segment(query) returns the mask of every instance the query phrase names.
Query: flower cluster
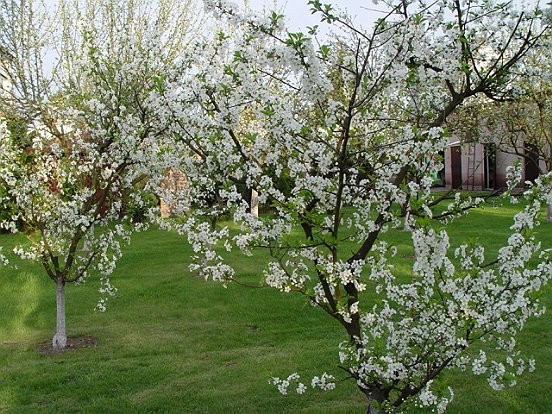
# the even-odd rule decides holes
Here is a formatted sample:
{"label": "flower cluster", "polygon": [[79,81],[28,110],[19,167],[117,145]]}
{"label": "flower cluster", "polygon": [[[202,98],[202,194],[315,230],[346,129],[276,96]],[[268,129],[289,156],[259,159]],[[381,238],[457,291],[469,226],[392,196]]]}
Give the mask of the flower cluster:
{"label": "flower cluster", "polygon": [[306,386],[300,382],[300,376],[296,373],[292,373],[285,379],[281,379],[277,377],[274,377],[270,379],[269,383],[276,386],[281,394],[286,395],[288,391],[288,389],[292,383],[296,383],[296,387],[295,391],[299,394],[303,394],[306,390]]}
{"label": "flower cluster", "polygon": [[[285,379],[281,379],[277,377],[272,377],[269,381],[270,384],[276,386],[281,394],[287,395],[289,387],[293,384],[295,384],[295,391],[299,394],[304,394],[307,389],[306,385],[300,382],[300,376],[296,373],[292,373]],[[320,377],[318,376],[312,377],[311,386],[313,389],[318,388],[325,391],[332,390],[335,388],[335,377],[324,372]]]}

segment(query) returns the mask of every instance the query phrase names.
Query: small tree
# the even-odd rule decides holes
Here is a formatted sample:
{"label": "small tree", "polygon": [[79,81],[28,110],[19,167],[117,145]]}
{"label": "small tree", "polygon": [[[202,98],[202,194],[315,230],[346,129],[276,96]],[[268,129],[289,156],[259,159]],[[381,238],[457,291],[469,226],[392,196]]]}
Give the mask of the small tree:
{"label": "small tree", "polygon": [[[165,133],[165,127],[159,125],[148,98],[168,64],[174,60],[185,43],[175,48],[169,35],[174,34],[180,43],[189,28],[184,21],[171,21],[171,10],[180,18],[192,5],[188,1],[171,7],[169,2],[159,1],[155,7],[142,0],[125,5],[107,0],[90,2],[61,2],[57,17],[62,16],[61,25],[51,31],[64,45],[48,77],[40,56],[45,47],[51,47],[50,39],[36,22],[47,21],[46,11],[36,8],[33,2],[2,3],[2,22],[14,22],[11,32],[3,33],[1,46],[14,56],[8,67],[15,84],[13,96],[6,102],[5,109],[21,115],[27,121],[26,146],[13,138],[3,124],[0,140],[0,195],[7,194],[0,202],[15,202],[18,211],[10,217],[2,217],[0,226],[11,231],[17,231],[16,223],[23,223],[29,242],[13,250],[21,258],[37,261],[56,285],[57,323],[53,344],[54,349],[63,349],[67,342],[65,323],[65,284],[83,281],[92,273],[101,274],[101,294],[113,294],[114,290],[108,278],[121,254],[122,243],[128,242],[132,233],[142,228],[142,224],[135,222],[126,204],[147,208],[145,194],[168,164],[163,156],[161,139]],[[102,295],[97,308],[104,311],[106,296]],[[147,185],[136,185],[153,176]]]}
{"label": "small tree", "polygon": [[[509,95],[511,74],[542,34],[534,28],[534,15],[515,13],[505,4],[492,2],[452,1],[421,2],[381,1],[388,10],[367,31],[319,0],[308,2],[335,31],[326,43],[314,43],[315,27],[308,34],[287,32],[278,13],[259,18],[243,15],[233,4],[223,1],[208,1],[214,13],[231,24],[232,30],[219,30],[210,42],[201,43],[167,79],[159,96],[159,109],[184,147],[182,166],[189,180],[189,196],[199,204],[182,229],[200,256],[192,267],[206,278],[229,283],[240,277],[224,260],[222,249],[252,254],[254,248],[267,248],[273,256],[263,270],[263,283],[285,292],[297,293],[338,321],[348,336],[339,349],[340,362],[367,398],[368,413],[390,412],[408,402],[444,410],[453,395],[440,395],[431,385],[445,368],[456,367],[488,375],[490,384],[498,390],[533,364],[516,353],[514,338],[529,317],[540,312],[534,293],[551,277],[550,252],[542,250],[529,231],[535,226],[543,197],[551,197],[544,178],[527,193],[531,203],[515,219],[511,236],[496,258],[486,260],[483,246],[462,245],[451,253],[445,224],[479,202],[459,195],[437,213],[440,200],[431,193],[431,173],[441,167],[439,154],[448,142],[442,124],[468,98],[482,94],[501,100]],[[405,223],[411,228],[414,259],[408,276],[398,274],[388,262],[396,250],[382,239],[386,232]],[[235,184],[243,182],[258,192],[260,203],[272,205],[272,213],[259,218],[249,213],[248,202]],[[225,228],[213,226],[205,218],[229,215],[241,228],[237,235]],[[271,380],[285,394],[293,381],[299,394],[307,388],[294,373],[286,379]],[[505,351],[504,357],[487,355],[478,343],[488,341]],[[312,387],[334,388],[333,377],[325,374],[312,379]],[[298,241],[290,232],[301,227],[302,239]],[[241,121],[245,113],[257,122],[246,124]],[[219,210],[212,210],[212,198],[220,199]]]}

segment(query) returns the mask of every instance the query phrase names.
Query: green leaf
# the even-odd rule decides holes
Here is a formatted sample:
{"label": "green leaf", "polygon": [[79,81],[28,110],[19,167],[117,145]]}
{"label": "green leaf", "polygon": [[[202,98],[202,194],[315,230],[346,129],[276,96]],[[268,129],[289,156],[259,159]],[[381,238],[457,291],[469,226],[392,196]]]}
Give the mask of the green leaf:
{"label": "green leaf", "polygon": [[270,16],[272,24],[276,25],[280,19],[281,21],[285,16],[282,14],[278,14],[277,12],[273,11],[272,10],[271,18]]}
{"label": "green leaf", "polygon": [[313,14],[322,10],[322,5],[320,1],[318,0],[309,0],[308,3],[309,6],[311,6],[311,14]]}
{"label": "green leaf", "polygon": [[315,35],[318,29],[318,25],[313,25],[315,26],[307,26],[307,27],[308,34],[313,35]]}
{"label": "green leaf", "polygon": [[323,58],[327,58],[329,55],[330,51],[330,47],[327,45],[321,45],[319,50],[321,55]]}

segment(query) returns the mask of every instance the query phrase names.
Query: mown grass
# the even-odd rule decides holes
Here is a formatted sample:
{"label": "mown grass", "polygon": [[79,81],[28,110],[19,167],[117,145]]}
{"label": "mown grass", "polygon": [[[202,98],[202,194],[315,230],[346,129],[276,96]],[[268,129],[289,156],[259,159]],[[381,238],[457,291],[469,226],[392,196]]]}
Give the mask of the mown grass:
{"label": "mown grass", "polygon": [[[190,249],[177,235],[153,229],[135,236],[120,262],[112,279],[119,290],[116,298],[109,300],[107,313],[95,313],[93,309],[98,298],[97,285],[92,279],[82,286],[69,286],[67,293],[67,314],[68,332],[71,337],[93,336],[98,346],[44,356],[37,351],[40,344],[50,340],[54,330],[54,287],[37,266],[18,262],[18,270],[0,267],[0,413],[63,413],[72,412],[95,413],[361,413],[365,411],[363,398],[352,381],[341,381],[335,391],[282,396],[267,382],[271,376],[285,376],[298,370],[305,378],[327,371],[344,379],[338,367],[336,345],[345,338],[340,327],[320,311],[309,306],[301,298],[271,290],[208,283],[188,273]],[[546,413],[552,411],[552,318],[546,313],[542,318],[531,320],[519,341],[521,351],[537,359],[537,370],[520,378],[516,387],[502,392],[493,392],[483,379],[452,371],[446,378],[457,393],[449,413]],[[492,255],[507,237],[512,207],[489,207],[453,224],[451,235],[453,245],[468,240],[479,240],[485,244]],[[263,252],[252,258],[232,257],[243,278],[253,280],[262,271]],[[412,254],[408,244],[408,232],[396,232],[388,236],[399,248],[396,266],[408,267]],[[543,223],[537,234],[548,247],[552,246],[552,223]],[[17,237],[1,235],[0,245],[14,244]],[[551,290],[549,286],[543,294],[543,303],[552,305]]]}

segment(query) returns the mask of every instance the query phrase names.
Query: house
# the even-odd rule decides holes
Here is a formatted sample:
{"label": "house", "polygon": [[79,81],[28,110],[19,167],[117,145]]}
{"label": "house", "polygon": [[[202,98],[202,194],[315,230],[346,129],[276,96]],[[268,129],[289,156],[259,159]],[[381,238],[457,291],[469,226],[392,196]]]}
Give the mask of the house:
{"label": "house", "polygon": [[7,68],[6,66],[6,62],[12,59],[9,53],[0,48],[0,97],[5,98],[10,95],[13,88],[13,84]]}
{"label": "house", "polygon": [[505,188],[507,184],[507,168],[521,161],[522,169],[522,179],[519,186],[523,186],[525,181],[531,181],[538,177],[539,173],[538,163],[544,170],[544,163],[535,151],[531,151],[529,146],[524,146],[525,156],[516,155],[514,149],[507,151],[500,150],[497,144],[491,139],[486,139],[487,142],[463,142],[453,135],[444,154],[444,186],[448,189],[481,190],[489,190]]}

